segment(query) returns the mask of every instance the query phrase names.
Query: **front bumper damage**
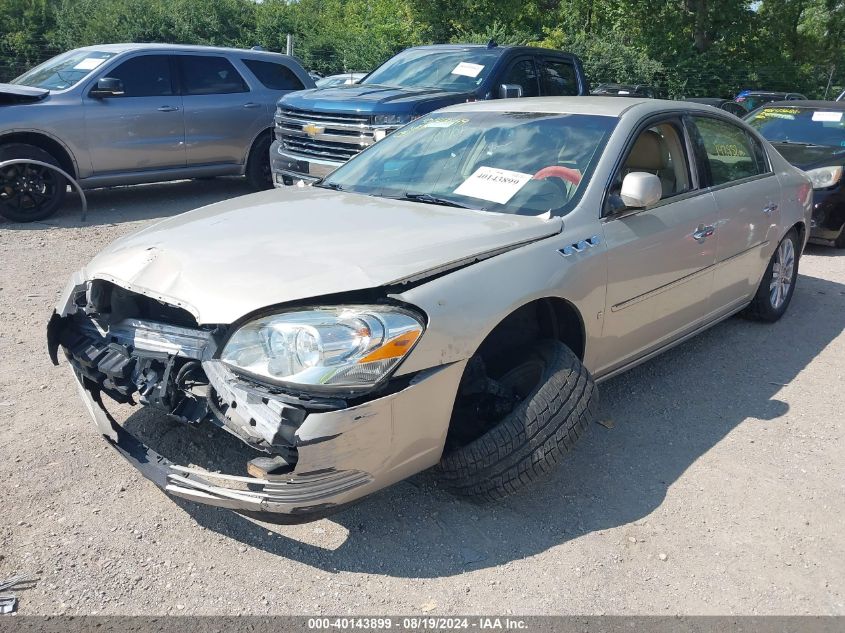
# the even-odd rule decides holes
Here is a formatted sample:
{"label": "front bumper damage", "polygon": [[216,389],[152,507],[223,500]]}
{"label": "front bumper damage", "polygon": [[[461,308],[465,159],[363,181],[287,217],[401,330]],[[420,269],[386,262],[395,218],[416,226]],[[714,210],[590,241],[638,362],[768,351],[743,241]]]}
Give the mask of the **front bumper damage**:
{"label": "front bumper damage", "polygon": [[[82,399],[103,436],[148,479],[173,496],[278,523],[297,523],[321,518],[369,494],[436,464],[442,452],[452,406],[464,363],[447,364],[389,384],[382,392],[356,401],[318,399],[247,381],[214,357],[223,329],[188,324],[188,317],[169,306],[143,306],[148,300],[110,283],[96,281],[79,285],[69,292],[66,303],[53,316],[47,329],[51,358],[57,363],[60,348],[69,362]],[[277,467],[256,477],[243,472],[221,473],[189,464],[176,464],[143,443],[119,424],[106,407],[103,395],[119,403],[143,403],[186,425],[213,423],[254,449],[255,455],[273,458]],[[109,314],[99,312],[107,304]],[[100,298],[111,293],[109,302]]]}

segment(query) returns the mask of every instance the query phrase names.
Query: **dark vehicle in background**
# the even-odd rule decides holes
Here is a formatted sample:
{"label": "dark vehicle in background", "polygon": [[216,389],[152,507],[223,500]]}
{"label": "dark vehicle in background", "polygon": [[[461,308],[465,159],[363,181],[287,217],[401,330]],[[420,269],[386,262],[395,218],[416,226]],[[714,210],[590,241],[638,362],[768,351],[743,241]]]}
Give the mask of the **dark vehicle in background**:
{"label": "dark vehicle in background", "polygon": [[384,63],[358,83],[285,95],[279,102],[275,118],[275,140],[270,151],[274,182],[279,187],[301,181],[312,182],[322,178],[363,150],[406,123],[425,114],[452,104],[501,98],[588,95],[590,89],[580,61],[576,55],[553,50],[520,46],[499,46],[492,42],[486,45],[433,45],[406,49]]}
{"label": "dark vehicle in background", "polygon": [[767,104],[747,116],[745,120],[768,140],[790,163],[806,172],[813,182],[814,195],[811,239],[834,244],[838,248],[845,248],[845,183],[842,178],[845,167],[845,102],[819,101],[785,101]]}
{"label": "dark vehicle in background", "polygon": [[591,92],[592,95],[603,96],[620,96],[650,98],[660,98],[660,91],[655,87],[643,84],[626,84],[602,83],[595,87]]}
{"label": "dark vehicle in background", "polygon": [[327,76],[316,81],[316,88],[325,88],[343,85],[349,85],[357,83],[368,74],[364,72],[349,72]]}
{"label": "dark vehicle in background", "polygon": [[[16,159],[29,159],[58,166],[86,188],[133,184],[201,177],[245,175],[255,188],[271,187],[269,149],[272,139],[273,113],[277,99],[287,92],[315,86],[296,59],[276,53],[238,49],[158,44],[109,44],[68,51],[36,67],[7,84],[0,84],[0,162]],[[11,220],[25,222],[47,218],[59,208],[67,191],[67,179],[49,168],[32,163],[11,165],[0,169],[0,214]]]}
{"label": "dark vehicle in background", "polygon": [[715,108],[720,109],[740,117],[746,116],[747,112],[744,107],[732,100],[728,99],[704,97],[694,97],[692,98],[685,98],[684,101],[709,105]]}
{"label": "dark vehicle in background", "polygon": [[748,112],[767,103],[781,101],[807,100],[807,97],[799,93],[787,92],[761,91],[744,91],[737,96],[734,101],[739,104]]}

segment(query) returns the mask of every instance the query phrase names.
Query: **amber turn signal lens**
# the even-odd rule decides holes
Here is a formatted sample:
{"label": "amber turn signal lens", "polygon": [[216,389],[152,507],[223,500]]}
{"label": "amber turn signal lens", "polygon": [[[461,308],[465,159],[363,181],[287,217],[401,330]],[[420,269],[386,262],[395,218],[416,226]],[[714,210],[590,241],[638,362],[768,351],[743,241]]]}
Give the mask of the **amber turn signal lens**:
{"label": "amber turn signal lens", "polygon": [[359,364],[395,358],[400,358],[405,355],[421,334],[421,330],[411,330],[395,337],[387,341],[381,346],[359,360]]}

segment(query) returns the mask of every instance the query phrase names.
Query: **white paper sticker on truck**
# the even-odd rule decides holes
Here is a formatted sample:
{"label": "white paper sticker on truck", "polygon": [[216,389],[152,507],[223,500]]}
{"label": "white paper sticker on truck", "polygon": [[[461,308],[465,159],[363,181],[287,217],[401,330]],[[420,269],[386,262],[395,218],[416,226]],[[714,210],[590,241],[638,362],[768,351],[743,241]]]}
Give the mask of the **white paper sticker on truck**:
{"label": "white paper sticker on truck", "polygon": [[480,167],[456,189],[454,193],[501,204],[505,204],[533,177],[529,174],[489,167]]}
{"label": "white paper sticker on truck", "polygon": [[74,70],[91,70],[97,67],[107,60],[100,58],[85,58],[82,60],[73,67]]}
{"label": "white paper sticker on truck", "polygon": [[461,62],[450,72],[453,74],[465,76],[474,78],[478,76],[480,72],[484,69],[484,65],[475,64],[467,62]]}

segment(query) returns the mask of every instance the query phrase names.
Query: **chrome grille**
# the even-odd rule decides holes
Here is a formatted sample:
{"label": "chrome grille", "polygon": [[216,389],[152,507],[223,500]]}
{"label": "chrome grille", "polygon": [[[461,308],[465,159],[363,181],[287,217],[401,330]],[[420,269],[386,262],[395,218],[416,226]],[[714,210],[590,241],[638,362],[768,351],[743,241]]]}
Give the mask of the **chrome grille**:
{"label": "chrome grille", "polygon": [[370,115],[338,113],[327,113],[287,108],[277,110],[275,118],[276,137],[282,144],[284,150],[302,156],[340,162],[345,162],[365,148],[374,143],[374,128],[370,124]]}

